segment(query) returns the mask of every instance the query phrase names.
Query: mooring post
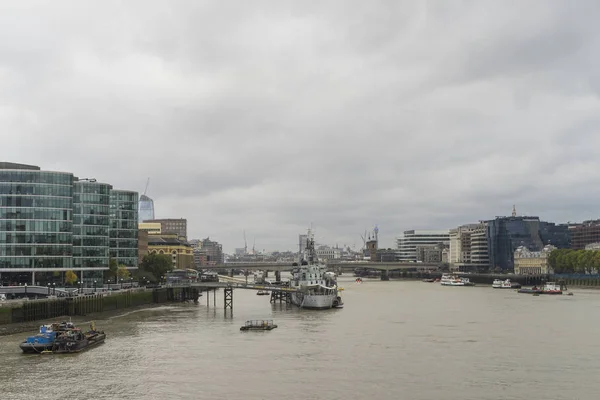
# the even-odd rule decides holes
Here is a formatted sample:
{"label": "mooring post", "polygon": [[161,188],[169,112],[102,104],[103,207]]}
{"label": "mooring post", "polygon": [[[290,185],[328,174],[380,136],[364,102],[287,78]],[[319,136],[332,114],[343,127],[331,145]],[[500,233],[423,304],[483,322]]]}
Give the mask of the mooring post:
{"label": "mooring post", "polygon": [[216,307],[216,288],[214,288],[213,291],[213,306]]}

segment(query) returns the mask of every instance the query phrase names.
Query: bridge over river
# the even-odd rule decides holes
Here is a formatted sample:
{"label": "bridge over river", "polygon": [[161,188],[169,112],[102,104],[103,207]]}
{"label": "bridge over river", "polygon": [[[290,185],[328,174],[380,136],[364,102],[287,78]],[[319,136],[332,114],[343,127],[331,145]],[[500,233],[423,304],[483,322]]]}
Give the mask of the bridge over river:
{"label": "bridge over river", "polygon": [[[409,270],[420,272],[436,270],[440,267],[438,263],[418,263],[396,262],[357,262],[329,260],[326,265],[330,269],[336,271],[352,271],[356,269],[368,269],[384,271]],[[266,271],[291,271],[294,267],[291,262],[230,262],[226,263],[220,264],[205,267],[215,271],[230,271],[235,269],[253,271],[261,270]]]}

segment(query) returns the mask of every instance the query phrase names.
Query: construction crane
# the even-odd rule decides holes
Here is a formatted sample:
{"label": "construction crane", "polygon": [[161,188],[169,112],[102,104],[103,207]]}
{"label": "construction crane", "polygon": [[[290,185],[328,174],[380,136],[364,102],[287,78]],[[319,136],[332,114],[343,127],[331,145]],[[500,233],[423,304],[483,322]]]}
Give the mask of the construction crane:
{"label": "construction crane", "polygon": [[143,191],[143,195],[146,195],[147,190],[149,185],[150,179],[149,177],[147,180],[147,181],[144,192]]}
{"label": "construction crane", "polygon": [[247,255],[247,244],[245,230],[243,231],[244,241],[244,255]]}

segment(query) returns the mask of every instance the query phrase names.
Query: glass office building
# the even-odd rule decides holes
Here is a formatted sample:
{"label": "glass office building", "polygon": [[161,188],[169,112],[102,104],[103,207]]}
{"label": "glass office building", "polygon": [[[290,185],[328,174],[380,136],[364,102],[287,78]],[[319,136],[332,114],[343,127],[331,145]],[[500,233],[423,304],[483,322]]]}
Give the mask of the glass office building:
{"label": "glass office building", "polygon": [[102,271],[108,269],[109,263],[109,238],[110,216],[110,194],[112,186],[105,183],[99,183],[94,180],[87,179],[74,182],[73,209],[73,263],[74,269],[80,271],[80,280],[87,282],[102,278]]}
{"label": "glass office building", "polygon": [[489,254],[490,264],[492,268],[498,268],[504,270],[512,270],[514,267],[514,252],[519,246],[524,246],[533,251],[540,251],[544,246],[540,233],[540,222],[539,217],[513,216],[511,217],[498,217],[493,220],[487,221],[489,244]]}
{"label": "glass office building", "polygon": [[[136,192],[114,191],[109,184],[99,183],[92,179],[79,179],[71,173],[43,171],[38,166],[0,162],[0,283],[5,285],[57,281],[64,279],[64,272],[71,270],[85,281],[101,279],[108,266],[112,243],[116,248],[115,253],[123,258],[118,262],[132,268],[137,267],[137,208],[138,196]],[[119,212],[113,213],[112,193],[115,193],[116,205]],[[118,219],[111,224],[111,215]],[[111,226],[115,226],[115,231],[111,233]],[[113,235],[116,240],[112,242]]]}
{"label": "glass office building", "polygon": [[138,204],[139,200],[137,192],[120,190],[112,190],[110,196],[110,256],[116,260],[119,265],[124,265],[129,268],[138,268]]}
{"label": "glass office building", "polygon": [[154,220],[154,206],[153,199],[145,195],[141,195],[139,199],[139,203],[138,216],[139,222],[143,222],[149,220]]}
{"label": "glass office building", "polygon": [[56,270],[67,270],[72,268],[72,209],[73,177],[72,173],[42,171],[36,166],[8,163],[0,163],[0,273],[15,273]]}

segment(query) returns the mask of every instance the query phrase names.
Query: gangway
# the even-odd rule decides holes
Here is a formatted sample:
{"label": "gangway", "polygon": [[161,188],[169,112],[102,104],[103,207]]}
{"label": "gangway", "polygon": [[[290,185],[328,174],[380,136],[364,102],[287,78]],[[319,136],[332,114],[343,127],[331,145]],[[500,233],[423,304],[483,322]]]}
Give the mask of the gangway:
{"label": "gangway", "polygon": [[247,280],[243,279],[237,278],[226,276],[228,275],[218,275],[219,281],[222,282],[240,283],[245,284]]}

